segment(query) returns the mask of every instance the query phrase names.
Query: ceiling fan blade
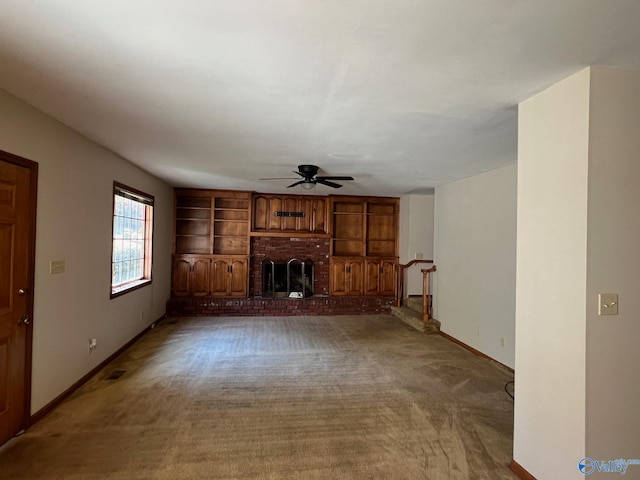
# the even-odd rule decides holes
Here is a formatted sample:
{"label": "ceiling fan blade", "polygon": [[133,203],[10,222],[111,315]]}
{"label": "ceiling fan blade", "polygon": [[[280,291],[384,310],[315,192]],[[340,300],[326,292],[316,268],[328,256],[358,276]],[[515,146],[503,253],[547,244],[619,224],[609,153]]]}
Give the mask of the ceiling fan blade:
{"label": "ceiling fan blade", "polygon": [[294,183],[288,186],[287,188],[291,188],[304,183],[307,181],[305,180],[301,180],[299,181]]}
{"label": "ceiling fan blade", "polygon": [[259,178],[258,180],[262,181],[263,180],[294,180],[297,178],[287,177],[274,177],[270,178]]}
{"label": "ceiling fan blade", "polygon": [[353,177],[349,176],[317,176],[316,179],[319,180],[334,180],[349,181],[353,181],[354,179]]}
{"label": "ceiling fan blade", "polygon": [[340,188],[343,186],[342,185],[329,181],[324,178],[318,177],[316,177],[315,181],[320,184],[321,184],[334,188]]}

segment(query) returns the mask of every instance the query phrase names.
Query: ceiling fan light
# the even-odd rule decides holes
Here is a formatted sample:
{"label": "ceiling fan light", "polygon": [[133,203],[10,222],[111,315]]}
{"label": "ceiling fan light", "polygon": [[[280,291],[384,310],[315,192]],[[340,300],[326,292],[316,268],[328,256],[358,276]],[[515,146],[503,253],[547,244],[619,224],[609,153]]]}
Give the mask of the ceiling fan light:
{"label": "ceiling fan light", "polygon": [[310,190],[314,188],[315,187],[315,183],[311,181],[306,181],[301,184],[302,188],[306,190]]}

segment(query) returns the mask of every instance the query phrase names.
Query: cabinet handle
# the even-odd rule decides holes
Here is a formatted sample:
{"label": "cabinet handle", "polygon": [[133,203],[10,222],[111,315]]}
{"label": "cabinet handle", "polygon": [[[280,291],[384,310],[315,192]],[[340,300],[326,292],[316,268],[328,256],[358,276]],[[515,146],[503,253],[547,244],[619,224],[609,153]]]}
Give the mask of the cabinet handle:
{"label": "cabinet handle", "polygon": [[228,265],[228,273],[232,273],[232,265]]}

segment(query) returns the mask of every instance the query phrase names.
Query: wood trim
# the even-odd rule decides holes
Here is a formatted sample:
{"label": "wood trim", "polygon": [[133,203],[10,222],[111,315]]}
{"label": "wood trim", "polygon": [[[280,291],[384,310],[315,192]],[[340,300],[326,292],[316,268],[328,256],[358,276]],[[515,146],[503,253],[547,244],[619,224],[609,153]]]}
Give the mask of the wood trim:
{"label": "wood trim", "polygon": [[458,345],[476,355],[480,357],[491,361],[496,363],[506,369],[513,374],[516,371],[510,367],[483,353],[478,350],[455,338],[441,331],[439,334],[448,340]]}
{"label": "wood trim", "polygon": [[30,427],[44,418],[63,402],[67,398],[105,367],[146,334],[168,315],[164,314],[158,319],[147,327],[95,367],[53,400],[43,407],[30,417],[28,426]]}
{"label": "wood trim", "polygon": [[260,232],[250,232],[250,237],[272,237],[295,238],[331,238],[330,234],[324,233],[311,233],[291,231],[279,231],[281,232],[273,231],[262,231]]}
{"label": "wood trim", "polygon": [[[20,156],[1,150],[0,151],[0,160],[20,166],[28,169],[30,182],[30,195],[29,199],[30,205],[28,228],[29,235],[28,256],[29,263],[27,275],[27,286],[29,293],[27,301],[27,314],[32,320],[34,316],[35,255],[36,247],[37,194],[38,190],[38,163]],[[24,393],[23,418],[21,424],[22,429],[28,428],[30,424],[32,370],[33,322],[27,326],[25,352]]]}
{"label": "wood trim", "polygon": [[510,465],[510,469],[522,480],[536,480],[536,478],[528,472],[520,465],[514,460],[512,460]]}

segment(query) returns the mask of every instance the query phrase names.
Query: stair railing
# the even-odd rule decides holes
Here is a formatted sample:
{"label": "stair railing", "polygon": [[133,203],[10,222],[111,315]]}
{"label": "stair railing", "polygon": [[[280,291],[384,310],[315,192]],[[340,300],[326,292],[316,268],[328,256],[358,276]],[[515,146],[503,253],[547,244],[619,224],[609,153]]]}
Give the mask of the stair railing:
{"label": "stair railing", "polygon": [[[405,293],[406,271],[410,268],[418,264],[433,264],[433,260],[414,259],[406,264],[398,264],[396,291],[394,302],[396,307],[406,306],[408,297]],[[431,274],[436,271],[436,266],[432,265],[429,269],[421,269],[422,277],[422,319],[424,323],[428,322],[432,314]]]}
{"label": "stair railing", "polygon": [[431,292],[431,274],[437,270],[436,266],[434,265],[427,269],[420,269],[423,277],[422,288],[423,286],[422,297],[422,319],[425,326],[432,317],[432,308],[433,296]]}

